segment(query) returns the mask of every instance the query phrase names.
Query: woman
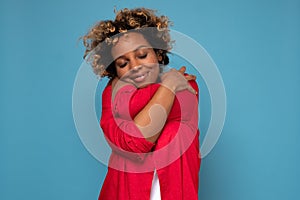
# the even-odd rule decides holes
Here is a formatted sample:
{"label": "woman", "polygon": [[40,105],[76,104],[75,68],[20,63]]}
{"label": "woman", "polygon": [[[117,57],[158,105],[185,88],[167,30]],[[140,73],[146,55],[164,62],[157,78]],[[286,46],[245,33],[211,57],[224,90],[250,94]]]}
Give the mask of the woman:
{"label": "woman", "polygon": [[143,8],[129,10],[125,9],[118,12],[115,20],[101,21],[84,37],[84,43],[87,48],[86,52],[96,74],[109,77],[109,82],[103,93],[101,127],[113,151],[110,159],[108,172],[100,193],[99,199],[198,199],[198,174],[200,166],[198,130],[197,123],[197,97],[195,93],[198,89],[195,81],[189,81],[195,78],[189,75],[183,76],[186,68],[182,68],[178,71],[172,70],[161,75],[163,65],[168,64],[169,60],[167,54],[171,48],[168,25],[170,21],[164,16],[156,16],[154,11]]}

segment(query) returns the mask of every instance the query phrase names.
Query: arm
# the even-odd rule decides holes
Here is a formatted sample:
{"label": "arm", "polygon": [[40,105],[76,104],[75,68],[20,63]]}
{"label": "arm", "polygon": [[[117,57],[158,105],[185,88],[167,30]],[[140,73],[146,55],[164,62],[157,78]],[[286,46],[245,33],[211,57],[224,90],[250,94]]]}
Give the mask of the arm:
{"label": "arm", "polygon": [[[182,90],[188,89],[194,93],[194,89],[188,84],[187,79],[182,76],[186,68],[182,68],[178,71],[172,70],[166,73],[161,77],[162,81],[161,86],[157,89],[155,93],[150,100],[151,101],[141,98],[140,101],[145,101],[147,102],[141,111],[132,117],[135,124],[141,132],[144,138],[150,142],[154,143],[160,135],[161,131],[165,124],[167,118],[173,105],[175,97],[175,93]],[[115,78],[112,84],[114,88],[113,99],[115,99],[115,95],[118,93],[119,98],[123,100],[118,104],[122,104],[124,113],[124,107],[129,107],[129,102],[124,99],[125,92],[121,96],[119,91],[124,89],[129,85]],[[140,91],[145,89],[139,89]],[[186,78],[191,78],[190,76]],[[127,118],[128,120],[128,113]],[[125,98],[126,99],[130,98]]]}
{"label": "arm", "polygon": [[175,95],[171,90],[164,86],[160,86],[153,97],[145,107],[134,117],[134,121],[137,126],[142,133],[145,138],[150,142],[155,143],[161,132],[161,131],[165,124],[167,117],[168,116],[173,105],[174,99],[175,99]]}
{"label": "arm", "polygon": [[[170,112],[174,99],[174,94],[165,86],[159,86],[159,87],[147,105],[140,111],[135,115],[133,121],[130,115],[124,118],[124,116],[119,116],[114,113],[114,103],[112,103],[112,99],[118,92],[113,92],[112,87],[117,88],[116,82],[107,86],[103,93],[102,104],[102,115],[100,123],[101,126],[105,135],[113,149],[117,149],[112,146],[117,146],[119,150],[123,150],[131,152],[140,153],[146,153],[151,151],[157,138],[159,137],[160,131],[155,132],[156,135],[149,140],[144,139],[150,135],[144,135],[145,133],[150,134],[138,125],[143,125],[152,120],[149,115],[152,105],[161,105],[165,110],[165,114]],[[124,92],[120,97],[120,104],[127,104],[123,102],[129,102],[132,94],[134,94],[134,91],[130,91],[128,92]],[[173,72],[165,76],[163,80],[167,80],[170,82],[167,82],[168,88],[173,86],[169,84],[173,82],[168,79],[175,72]],[[175,81],[176,84],[182,88],[184,82],[188,87],[186,80],[180,85],[177,83],[180,81]],[[184,76],[180,75],[181,79]],[[174,87],[176,92],[177,87]],[[150,127],[148,130],[152,130]],[[163,125],[165,122],[163,120]],[[151,133],[153,137],[153,133],[149,132]]]}
{"label": "arm", "polygon": [[[112,148],[112,150],[119,153],[134,152],[138,159],[142,158],[144,153],[150,152],[154,144],[145,140],[141,133],[132,120],[129,120],[129,118],[124,118],[124,116],[121,118],[115,115],[115,108],[112,102],[112,86],[110,83],[103,92],[102,97],[102,115],[100,120],[100,124],[102,129],[109,144]],[[130,96],[123,95],[121,100],[130,101]],[[129,153],[126,154],[130,157],[132,156]],[[123,94],[128,94],[127,92]]]}
{"label": "arm", "polygon": [[[156,144],[155,150],[159,149],[168,144],[172,141],[174,137],[181,137],[185,141],[190,139],[188,138],[194,137],[198,129],[198,95],[192,94],[186,90],[185,91],[181,91],[176,94],[176,98],[174,102],[166,123],[162,132],[159,139]],[[190,85],[198,92],[198,87],[196,81],[189,81]]]}

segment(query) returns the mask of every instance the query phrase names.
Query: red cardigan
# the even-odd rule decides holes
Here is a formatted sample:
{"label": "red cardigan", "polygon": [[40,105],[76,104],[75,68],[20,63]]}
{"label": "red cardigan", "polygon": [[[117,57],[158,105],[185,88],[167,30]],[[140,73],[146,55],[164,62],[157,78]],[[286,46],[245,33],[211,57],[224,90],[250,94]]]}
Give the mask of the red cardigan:
{"label": "red cardigan", "polygon": [[[154,169],[156,169],[159,180],[162,200],[194,200],[198,199],[198,188],[200,164],[201,162],[199,148],[198,111],[198,96],[191,93],[186,90],[177,93],[174,103],[162,132],[156,143],[152,143],[144,139],[138,128],[135,125],[132,119],[149,101],[155,93],[160,84],[153,84],[141,89],[137,89],[133,86],[126,86],[119,90],[112,103],[112,87],[109,83],[103,92],[102,99],[102,115],[100,123],[107,140],[112,149],[112,153],[110,157],[108,171],[99,196],[99,200],[146,200],[150,199],[150,195]],[[198,92],[198,88],[195,81],[189,81],[193,88]]]}

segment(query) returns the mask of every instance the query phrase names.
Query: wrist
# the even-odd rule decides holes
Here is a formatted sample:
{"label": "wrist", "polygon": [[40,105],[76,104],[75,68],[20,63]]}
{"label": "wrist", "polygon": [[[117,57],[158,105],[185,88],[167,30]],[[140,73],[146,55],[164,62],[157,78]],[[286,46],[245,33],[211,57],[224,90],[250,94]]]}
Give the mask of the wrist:
{"label": "wrist", "polygon": [[165,88],[171,92],[175,94],[177,89],[175,85],[170,82],[167,81],[163,81],[161,84],[161,86]]}

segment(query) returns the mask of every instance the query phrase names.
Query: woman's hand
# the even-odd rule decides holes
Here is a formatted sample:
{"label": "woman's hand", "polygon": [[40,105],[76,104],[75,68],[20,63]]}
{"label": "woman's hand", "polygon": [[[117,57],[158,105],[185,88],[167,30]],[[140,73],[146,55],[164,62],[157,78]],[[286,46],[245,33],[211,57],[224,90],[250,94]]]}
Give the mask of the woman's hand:
{"label": "woman's hand", "polygon": [[196,76],[194,75],[189,74],[185,74],[186,68],[187,67],[183,66],[177,71],[180,72],[183,76],[184,74],[185,79],[188,81],[192,80],[196,80]]}
{"label": "woman's hand", "polygon": [[129,83],[123,81],[117,77],[115,77],[112,81],[112,100],[114,100],[116,94],[119,90],[120,89],[123,87],[127,85],[129,85]]}
{"label": "woman's hand", "polygon": [[197,78],[193,75],[184,75],[184,73],[186,69],[185,67],[181,67],[178,71],[176,69],[172,69],[161,76],[161,85],[168,88],[169,89],[174,93],[187,89],[188,90],[194,94],[196,94],[196,92],[191,86],[188,82],[188,80],[194,80]]}

